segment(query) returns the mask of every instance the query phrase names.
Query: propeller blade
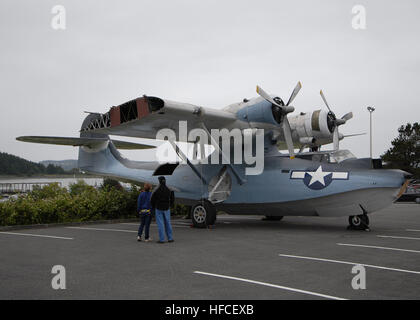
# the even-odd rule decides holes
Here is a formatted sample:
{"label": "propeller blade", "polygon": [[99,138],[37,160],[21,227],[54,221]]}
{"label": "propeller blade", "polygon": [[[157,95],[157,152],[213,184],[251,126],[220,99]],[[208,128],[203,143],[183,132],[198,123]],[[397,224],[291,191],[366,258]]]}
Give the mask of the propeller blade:
{"label": "propeller blade", "polygon": [[325,104],[330,112],[332,112],[332,111],[329,106],[323,93],[321,89],[320,92],[320,94]]}
{"label": "propeller blade", "polygon": [[336,119],[335,122],[337,126],[339,126],[346,123],[346,120],[344,119]]}
{"label": "propeller blade", "polygon": [[276,102],[275,101],[269,94],[265,92],[262,88],[257,85],[256,90],[259,95],[266,100],[275,105],[281,107],[279,108],[283,109],[283,106],[282,106]]}
{"label": "propeller blade", "polygon": [[300,80],[295,87],[286,105],[286,106],[290,106],[289,105],[295,98],[302,87]]}
{"label": "propeller blade", "polygon": [[278,103],[267,93],[260,87],[257,84],[256,90],[258,94],[266,100],[273,104],[273,105],[277,106],[281,109],[283,114],[286,114],[294,111],[296,109],[292,106],[285,105],[287,106],[285,106]]}
{"label": "propeller blade", "polygon": [[333,133],[333,141],[334,151],[339,150],[339,136],[338,127],[336,126]]}
{"label": "propeller blade", "polygon": [[286,115],[283,120],[283,130],[285,141],[287,145],[289,153],[290,158],[293,159],[295,158],[294,152],[294,148],[291,131],[290,124]]}
{"label": "propeller blade", "polygon": [[341,117],[341,119],[345,120],[346,121],[350,120],[353,116],[353,114],[354,113],[350,112]]}

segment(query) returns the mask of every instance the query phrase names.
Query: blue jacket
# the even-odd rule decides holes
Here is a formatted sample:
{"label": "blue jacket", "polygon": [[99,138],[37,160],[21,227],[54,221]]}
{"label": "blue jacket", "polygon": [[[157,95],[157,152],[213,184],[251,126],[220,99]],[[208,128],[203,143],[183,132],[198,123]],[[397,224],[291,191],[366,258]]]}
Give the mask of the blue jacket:
{"label": "blue jacket", "polygon": [[152,193],[149,191],[143,191],[145,192],[141,192],[138,198],[137,203],[137,212],[140,212],[140,210],[145,209],[152,209],[151,203],[150,201]]}

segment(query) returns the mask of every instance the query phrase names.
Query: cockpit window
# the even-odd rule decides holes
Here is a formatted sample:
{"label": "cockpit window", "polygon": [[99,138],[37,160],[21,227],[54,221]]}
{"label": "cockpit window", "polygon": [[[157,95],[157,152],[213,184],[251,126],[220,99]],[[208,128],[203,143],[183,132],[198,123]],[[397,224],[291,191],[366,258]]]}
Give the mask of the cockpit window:
{"label": "cockpit window", "polygon": [[310,160],[316,162],[337,163],[339,163],[345,160],[350,159],[356,159],[356,157],[348,150],[337,150],[339,151],[332,152],[328,152],[310,153],[304,154],[306,153],[296,155],[297,158],[300,158]]}
{"label": "cockpit window", "polygon": [[339,163],[345,160],[350,159],[355,159],[356,157],[348,150],[339,150],[330,154],[330,162],[335,163]]}

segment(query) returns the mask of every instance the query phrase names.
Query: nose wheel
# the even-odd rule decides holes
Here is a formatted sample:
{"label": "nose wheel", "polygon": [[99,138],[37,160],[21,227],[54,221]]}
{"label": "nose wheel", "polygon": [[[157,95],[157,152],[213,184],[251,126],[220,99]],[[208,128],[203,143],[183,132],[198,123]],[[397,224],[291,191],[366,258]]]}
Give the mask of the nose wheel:
{"label": "nose wheel", "polygon": [[348,229],[353,230],[364,230],[369,231],[369,219],[366,213],[361,215],[359,215],[349,216],[349,224]]}

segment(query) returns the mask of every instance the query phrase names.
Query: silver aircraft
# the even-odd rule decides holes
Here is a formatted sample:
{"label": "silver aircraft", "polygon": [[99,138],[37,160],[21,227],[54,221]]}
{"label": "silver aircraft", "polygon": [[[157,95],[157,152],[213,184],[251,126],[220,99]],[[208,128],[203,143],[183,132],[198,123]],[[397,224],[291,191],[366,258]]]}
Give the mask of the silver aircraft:
{"label": "silver aircraft", "polygon": [[[333,113],[321,90],[321,96],[329,111],[317,110],[289,117],[294,108],[291,104],[302,87],[299,81],[286,104],[280,97],[268,94],[261,88],[257,86],[258,97],[244,100],[221,109],[213,109],[145,95],[109,109],[107,113],[89,113],[82,124],[79,137],[45,137],[33,136],[17,137],[18,141],[79,146],[78,164],[81,171],[128,181],[157,184],[157,176],[165,175],[169,187],[173,189],[178,203],[190,205],[193,225],[197,227],[206,227],[215,223],[217,210],[231,214],[244,214],[261,215],[273,220],[279,220],[284,216],[312,216],[329,217],[348,216],[350,227],[354,229],[367,229],[369,224],[368,215],[389,205],[406,189],[408,174],[400,170],[383,170],[380,160],[367,158],[357,159],[348,150],[339,150],[339,141],[344,137],[337,129],[353,117],[351,112],[339,118]],[[238,130],[243,133],[251,128],[251,144],[257,141],[253,130],[263,130],[263,172],[255,175],[247,175],[248,164],[230,162],[235,145],[223,144],[233,136],[214,139],[211,134],[212,129]],[[172,129],[178,138],[168,141],[178,156],[178,160],[165,163],[130,160],[122,156],[118,149],[149,149],[155,146],[111,139],[110,135],[155,139],[161,128]],[[182,120],[188,124],[188,131],[199,128],[209,135],[209,140],[201,139],[190,141],[183,136],[179,124]],[[196,150],[200,147],[200,159],[191,160],[179,146],[178,142],[191,142]],[[204,154],[205,145],[211,145],[222,161],[215,162],[205,161],[209,156]],[[333,151],[319,151],[320,146],[333,142]],[[249,147],[245,139],[240,139],[241,150]],[[284,148],[288,150],[288,155],[278,151]],[[305,147],[310,148],[310,152],[302,152]],[[296,154],[294,148],[300,148]]]}

